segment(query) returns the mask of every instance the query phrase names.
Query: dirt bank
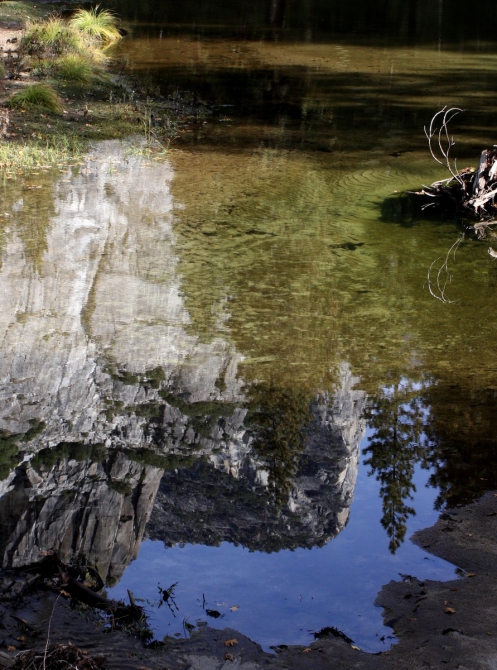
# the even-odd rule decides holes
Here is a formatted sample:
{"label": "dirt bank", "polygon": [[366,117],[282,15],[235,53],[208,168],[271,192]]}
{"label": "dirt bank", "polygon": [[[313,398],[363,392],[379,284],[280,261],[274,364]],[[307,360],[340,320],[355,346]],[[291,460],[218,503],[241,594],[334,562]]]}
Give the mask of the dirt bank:
{"label": "dirt bank", "polygon": [[48,622],[51,618],[51,642],[65,644],[70,641],[95,656],[106,656],[105,668],[119,670],[170,669],[215,670],[235,668],[242,670],[275,669],[303,670],[312,669],[411,670],[419,668],[443,668],[463,670],[489,670],[497,667],[497,494],[489,493],[482,499],[466,507],[446,511],[433,527],[417,533],[413,540],[428,551],[452,562],[460,568],[461,577],[445,583],[431,581],[419,582],[414,576],[383,586],[375,604],[384,608],[385,620],[393,629],[400,642],[388,652],[372,655],[361,652],[343,640],[333,637],[319,640],[307,647],[282,647],[276,656],[263,652],[260,647],[233,629],[218,631],[202,625],[188,640],[170,639],[158,650],[144,648],[138,639],[121,632],[109,632],[95,625],[98,617],[89,610],[71,606],[68,600],[51,593],[34,593],[18,602],[3,602],[0,620],[5,657],[0,657],[0,668],[22,648],[43,648],[46,642]]}

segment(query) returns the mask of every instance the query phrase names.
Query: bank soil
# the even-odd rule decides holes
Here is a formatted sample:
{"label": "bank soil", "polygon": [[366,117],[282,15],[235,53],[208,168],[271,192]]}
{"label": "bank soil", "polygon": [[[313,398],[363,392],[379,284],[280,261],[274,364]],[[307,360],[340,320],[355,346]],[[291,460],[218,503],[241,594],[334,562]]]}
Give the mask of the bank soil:
{"label": "bank soil", "polygon": [[[392,627],[399,641],[391,650],[377,654],[366,654],[345,640],[332,635],[318,639],[307,647],[298,646],[280,647],[275,655],[266,653],[256,644],[233,629],[215,630],[206,625],[194,630],[189,639],[167,639],[164,644],[145,647],[136,628],[132,634],[125,630],[115,630],[109,621],[103,625],[101,613],[70,599],[69,594],[57,595],[57,589],[25,591],[17,598],[3,599],[0,617],[1,637],[0,667],[10,667],[22,649],[35,649],[42,654],[47,645],[47,631],[50,624],[49,645],[76,645],[88,659],[97,659],[102,668],[119,670],[176,670],[181,668],[196,670],[258,670],[264,668],[298,670],[350,669],[365,670],[435,668],[466,670],[488,670],[497,668],[497,494],[488,493],[480,500],[468,506],[445,511],[433,527],[416,533],[412,540],[431,553],[452,562],[459,570],[460,577],[448,582],[420,581],[414,576],[404,575],[400,581],[393,581],[382,588],[375,603],[384,609],[385,622]],[[4,584],[12,577],[6,573],[1,576]]]}

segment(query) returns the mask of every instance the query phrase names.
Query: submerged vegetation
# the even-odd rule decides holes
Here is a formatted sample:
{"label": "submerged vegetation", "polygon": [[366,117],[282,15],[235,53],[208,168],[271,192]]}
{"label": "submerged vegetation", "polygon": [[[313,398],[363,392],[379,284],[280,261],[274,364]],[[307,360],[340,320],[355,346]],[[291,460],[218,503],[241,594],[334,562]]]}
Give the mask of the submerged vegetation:
{"label": "submerged vegetation", "polygon": [[3,169],[7,174],[27,171],[47,165],[57,163],[65,163],[78,156],[83,152],[84,146],[77,135],[64,133],[53,136],[44,136],[38,133],[27,142],[22,144],[18,143],[0,143],[0,170]]}

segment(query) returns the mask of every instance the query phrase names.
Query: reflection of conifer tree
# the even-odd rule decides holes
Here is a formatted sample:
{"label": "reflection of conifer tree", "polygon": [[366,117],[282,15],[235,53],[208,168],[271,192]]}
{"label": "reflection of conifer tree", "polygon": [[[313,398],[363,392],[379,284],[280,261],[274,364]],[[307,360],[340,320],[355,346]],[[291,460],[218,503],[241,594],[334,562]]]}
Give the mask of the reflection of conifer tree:
{"label": "reflection of conifer tree", "polygon": [[310,421],[310,395],[304,391],[277,387],[270,383],[253,385],[249,393],[251,410],[250,417],[255,434],[254,450],[268,472],[268,486],[270,495],[276,507],[279,508],[286,503],[298,469],[300,457],[304,447],[304,433]]}
{"label": "reflection of conifer tree", "polygon": [[412,480],[415,466],[422,456],[423,450],[422,440],[423,414],[423,405],[420,393],[411,382],[397,379],[392,386],[386,388],[381,395],[374,398],[368,413],[369,427],[375,431],[369,439],[369,447],[363,451],[370,456],[366,462],[371,468],[369,475],[375,474],[381,485],[380,494],[383,500],[383,515],[381,521],[390,539],[389,548],[392,554],[402,544],[406,531],[406,521],[409,516],[415,515],[415,510],[405,502],[413,498],[412,493],[417,491]]}
{"label": "reflection of conifer tree", "polygon": [[427,394],[431,410],[424,430],[429,440],[426,460],[433,469],[428,484],[439,490],[435,503],[435,509],[440,510],[446,505],[467,504],[487,491],[497,489],[497,461],[496,457],[495,408],[496,402],[494,389],[473,388],[462,385],[448,385],[440,382],[428,389]]}

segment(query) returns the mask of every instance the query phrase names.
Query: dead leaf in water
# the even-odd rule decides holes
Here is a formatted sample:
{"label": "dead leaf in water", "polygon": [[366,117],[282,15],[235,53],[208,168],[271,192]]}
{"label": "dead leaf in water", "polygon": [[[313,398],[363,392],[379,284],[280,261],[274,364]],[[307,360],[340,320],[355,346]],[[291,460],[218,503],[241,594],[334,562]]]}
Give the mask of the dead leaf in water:
{"label": "dead leaf in water", "polygon": [[229,608],[232,611],[237,611],[239,609],[239,605],[236,605]]}

